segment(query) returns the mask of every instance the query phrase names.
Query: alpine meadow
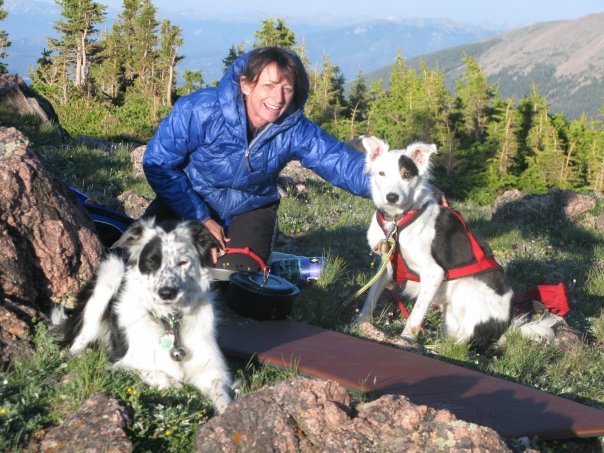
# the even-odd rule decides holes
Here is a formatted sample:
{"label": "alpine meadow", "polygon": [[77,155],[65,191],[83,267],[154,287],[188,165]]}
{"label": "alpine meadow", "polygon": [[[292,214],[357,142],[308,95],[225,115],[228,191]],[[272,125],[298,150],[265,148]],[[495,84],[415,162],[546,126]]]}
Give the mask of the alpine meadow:
{"label": "alpine meadow", "polygon": [[[565,318],[566,327],[578,337],[577,345],[537,345],[519,336],[511,336],[503,349],[491,354],[478,354],[468,346],[439,337],[439,313],[429,311],[419,342],[421,353],[548,392],[604,410],[604,233],[593,220],[602,217],[604,199],[604,102],[597,115],[583,112],[573,119],[552,111],[538,84],[532,83],[528,94],[502,97],[500,86],[483,71],[477,55],[454,53],[462,73],[452,84],[443,70],[417,57],[411,64],[401,52],[392,55],[392,64],[377,77],[359,72],[354,80],[346,80],[337,62],[324,53],[321,65],[310,65],[303,44],[284,18],[265,18],[246,42],[233,42],[220,63],[224,69],[253,47],[280,46],[296,51],[307,66],[311,93],[305,105],[305,115],[343,142],[367,134],[379,137],[397,150],[416,140],[437,144],[432,164],[433,182],[480,236],[488,240],[517,293],[537,284],[563,282],[567,287],[571,311]],[[143,177],[133,175],[132,148],[146,143],[179,97],[218,82],[204,80],[203,70],[180,70],[184,40],[180,26],[168,19],[160,20],[152,0],[126,0],[111,27],[100,30],[108,8],[95,0],[54,0],[62,14],[29,76],[31,88],[48,100],[59,117],[59,125],[42,124],[34,117],[18,117],[0,102],[0,126],[20,129],[59,179],[84,191],[100,203],[118,211],[125,209],[118,196],[128,190],[149,201],[154,195]],[[42,321],[32,324],[33,355],[0,371],[0,451],[28,451],[38,432],[59,424],[89,396],[101,393],[122,401],[131,413],[127,435],[136,451],[194,451],[196,429],[213,417],[211,402],[189,388],[161,391],[147,385],[132,373],[110,369],[104,352],[93,350],[74,358],[57,346]],[[365,235],[375,209],[371,201],[355,197],[314,177],[299,177],[305,187],[284,189],[279,212],[277,250],[289,254],[327,257],[327,264],[319,280],[304,288],[291,313],[294,320],[360,337],[367,336],[351,323],[363,300],[351,298],[377,271]],[[577,193],[595,200],[593,209],[573,221],[552,216],[546,211],[524,212],[517,218],[493,218],[497,199],[510,190],[531,197],[544,197],[559,190]],[[233,376],[241,381],[236,398],[294,376],[297,372],[227,357]],[[509,439],[510,450],[553,451],[602,451],[602,439],[575,439],[575,444],[534,438],[526,445]],[[382,303],[374,323],[386,338],[401,334],[406,321],[394,304]],[[0,29],[0,74],[10,73],[4,61],[11,48],[10,35]],[[221,323],[243,322],[224,305],[220,304]],[[7,14],[0,0],[0,27]],[[110,152],[94,143],[111,143]],[[372,395],[352,395],[363,402]],[[55,133],[61,127],[70,137]],[[89,142],[70,138],[91,137]]]}

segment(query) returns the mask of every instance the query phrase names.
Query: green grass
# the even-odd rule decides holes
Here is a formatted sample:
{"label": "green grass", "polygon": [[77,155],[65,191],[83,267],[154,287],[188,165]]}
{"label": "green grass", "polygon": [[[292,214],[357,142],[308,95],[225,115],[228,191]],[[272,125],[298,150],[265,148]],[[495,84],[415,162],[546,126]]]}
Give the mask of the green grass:
{"label": "green grass", "polygon": [[14,362],[10,370],[0,372],[0,451],[14,451],[26,445],[33,432],[39,428],[57,423],[61,417],[52,408],[56,395],[56,388],[62,373],[63,358],[59,349],[49,338],[45,329],[38,323],[33,339],[34,354],[29,358]]}
{"label": "green grass", "polygon": [[132,165],[130,159],[130,151],[128,147],[119,145],[109,153],[84,145],[72,146],[64,145],[42,147],[40,152],[47,162],[50,169],[65,183],[76,187],[88,195],[97,202],[113,209],[119,209],[123,208],[116,197],[126,191],[130,190],[149,199],[153,198],[153,193],[146,181],[132,176]]}
{"label": "green grass", "polygon": [[16,127],[25,135],[33,146],[60,145],[62,141],[62,135],[59,127],[51,123],[43,123],[41,119],[34,115],[29,115],[23,116],[15,115],[14,109],[4,104],[0,104],[0,126],[7,127]]}
{"label": "green grass", "polygon": [[132,422],[128,427],[127,433],[137,451],[188,451],[192,445],[197,427],[209,419],[213,414],[212,404],[195,389],[188,387],[179,389],[159,390],[146,385],[132,372],[111,369],[103,352],[98,350],[90,350],[81,356],[73,358],[61,351],[44,324],[38,323],[34,338],[34,354],[30,358],[17,362],[8,370],[0,373],[0,451],[18,451],[27,448],[29,441],[37,430],[56,425],[90,396],[101,393],[120,400],[131,415]]}
{"label": "green grass", "polygon": [[[530,218],[505,222],[493,222],[489,208],[450,200],[479,235],[487,239],[506,271],[514,290],[521,291],[536,284],[565,282],[572,310],[566,318],[568,323],[584,335],[584,345],[566,352],[554,346],[537,346],[512,334],[504,349],[492,355],[476,355],[467,346],[439,336],[439,312],[430,310],[420,342],[426,347],[426,354],[554,393],[595,407],[604,408],[604,245],[603,234],[589,228],[548,218]],[[78,358],[70,358],[56,346],[42,325],[38,325],[34,337],[35,354],[0,373],[0,451],[26,450],[35,431],[57,424],[93,393],[102,393],[119,399],[133,415],[128,434],[137,451],[190,451],[197,426],[213,416],[209,401],[190,388],[159,391],[143,384],[133,373],[111,370],[103,353],[93,350]],[[307,256],[327,256],[328,266],[319,281],[305,288],[294,306],[292,318],[330,329],[357,335],[349,323],[362,303],[363,296],[345,306],[344,302],[369,280],[375,271],[375,263],[367,248],[365,235],[373,210],[371,202],[348,194],[321,181],[312,180],[307,194],[283,197],[279,213],[280,230],[287,239],[278,244],[278,251]],[[110,153],[83,146],[46,146],[39,149],[56,174],[66,183],[75,185],[103,204],[119,210],[118,195],[127,189],[150,198],[152,194],[146,182],[132,177],[128,148],[118,147]],[[244,394],[297,375],[295,363],[290,371],[230,359],[231,370],[242,382],[238,392]],[[387,304],[376,317],[375,325],[392,335],[401,334],[405,321],[395,305]],[[539,447],[547,451],[547,444],[540,443]],[[371,395],[357,395],[359,400]]]}

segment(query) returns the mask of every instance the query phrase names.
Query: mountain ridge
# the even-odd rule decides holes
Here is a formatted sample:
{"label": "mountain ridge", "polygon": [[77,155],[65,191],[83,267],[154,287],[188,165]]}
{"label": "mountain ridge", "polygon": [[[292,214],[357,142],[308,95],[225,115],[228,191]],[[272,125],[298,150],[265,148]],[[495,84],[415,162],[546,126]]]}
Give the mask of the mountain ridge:
{"label": "mountain ridge", "polygon": [[[545,96],[553,113],[562,113],[570,119],[577,118],[584,113],[594,118],[604,106],[604,12],[570,20],[544,22],[509,31],[478,41],[406,59],[406,63],[411,67],[419,68],[422,61],[431,69],[438,69],[444,72],[448,88],[454,91],[456,81],[461,79],[465,70],[463,59],[466,55],[474,57],[491,83],[496,83],[503,98],[513,97],[517,100],[522,97],[530,95],[533,83],[537,85],[540,94]],[[386,86],[390,69],[386,67],[366,74],[367,81],[382,79]]]}
{"label": "mountain ridge", "polygon": [[[369,81],[381,78],[387,82],[390,67],[399,51],[411,67],[419,67],[422,60],[431,68],[438,68],[445,73],[448,88],[453,91],[465,68],[462,56],[473,55],[492,83],[496,83],[502,96],[518,99],[529,95],[534,82],[550,104],[551,110],[575,118],[585,113],[593,118],[604,105],[604,12],[570,20],[542,22],[511,30],[483,27],[442,19],[395,18],[375,19],[348,18],[338,21],[328,17],[318,20],[310,18],[289,18],[285,21],[297,38],[298,44],[303,44],[311,66],[320,69],[324,54],[340,68],[349,85],[359,72]],[[222,60],[228,53],[229,48],[243,43],[251,49],[254,34],[260,27],[260,16],[226,15],[220,18],[204,19],[201,14],[180,14],[170,16],[171,21],[182,29],[185,43],[180,53],[185,56],[177,69],[181,76],[185,69],[201,70],[206,83],[219,79],[223,70]],[[8,32],[12,45],[5,60],[10,72],[17,72],[28,81],[28,68],[34,67],[47,45],[47,38],[53,36],[53,22],[60,19],[59,8],[49,1],[33,0],[6,0],[7,17],[0,26]],[[119,11],[109,10],[108,22],[98,28],[107,30]],[[158,11],[158,20],[164,19],[162,11]]]}

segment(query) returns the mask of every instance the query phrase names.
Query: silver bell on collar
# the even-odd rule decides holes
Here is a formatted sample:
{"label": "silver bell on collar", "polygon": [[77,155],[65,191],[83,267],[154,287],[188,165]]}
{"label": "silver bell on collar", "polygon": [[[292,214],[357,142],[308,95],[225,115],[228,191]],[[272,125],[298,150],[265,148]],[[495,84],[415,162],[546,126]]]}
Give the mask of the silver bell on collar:
{"label": "silver bell on collar", "polygon": [[170,349],[170,355],[173,360],[177,362],[181,362],[186,354],[186,353],[183,347],[174,347]]}

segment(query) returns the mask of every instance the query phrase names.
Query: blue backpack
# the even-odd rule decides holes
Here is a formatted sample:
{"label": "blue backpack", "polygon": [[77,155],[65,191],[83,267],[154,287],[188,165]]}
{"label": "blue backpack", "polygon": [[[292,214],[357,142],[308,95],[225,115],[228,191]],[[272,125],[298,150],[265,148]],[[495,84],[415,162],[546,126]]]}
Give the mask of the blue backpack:
{"label": "blue backpack", "polygon": [[125,214],[110,209],[99,204],[93,200],[87,195],[71,185],[70,190],[74,193],[78,201],[88,212],[92,220],[103,245],[108,248],[119,238],[135,220]]}

